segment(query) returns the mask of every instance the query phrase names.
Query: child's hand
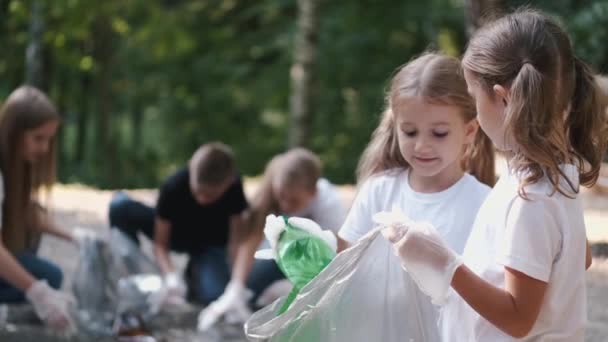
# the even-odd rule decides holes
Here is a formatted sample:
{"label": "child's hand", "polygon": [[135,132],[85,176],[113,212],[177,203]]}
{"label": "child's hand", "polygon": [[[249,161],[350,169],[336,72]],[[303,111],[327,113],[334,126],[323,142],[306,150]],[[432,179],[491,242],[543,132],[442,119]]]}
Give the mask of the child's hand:
{"label": "child's hand", "polygon": [[401,226],[392,225],[383,230],[383,235],[394,245],[396,255],[400,257],[402,264],[423,292],[431,297],[434,304],[440,305],[444,303],[455,271],[462,263],[461,258],[447,246],[443,239],[432,225],[424,223],[414,223],[410,221]]}
{"label": "child's hand", "polygon": [[27,289],[25,294],[27,299],[31,302],[39,318],[49,327],[55,331],[67,337],[74,335],[76,333],[77,327],[71,315],[71,309],[75,304],[75,300],[72,296],[49,287],[46,280],[39,280]]}
{"label": "child's hand", "polygon": [[223,294],[215,301],[211,303],[204,309],[200,313],[198,317],[198,331],[207,331],[219,321],[223,316],[231,323],[244,323],[250,317],[252,313],[248,306],[248,302],[252,295],[251,291],[244,287],[245,286],[237,281],[231,281],[227,286]]}
{"label": "child's hand", "polygon": [[187,287],[181,275],[174,272],[170,272],[164,276],[163,280],[165,291],[166,296],[164,299],[164,304],[175,306],[185,305],[186,301]]}

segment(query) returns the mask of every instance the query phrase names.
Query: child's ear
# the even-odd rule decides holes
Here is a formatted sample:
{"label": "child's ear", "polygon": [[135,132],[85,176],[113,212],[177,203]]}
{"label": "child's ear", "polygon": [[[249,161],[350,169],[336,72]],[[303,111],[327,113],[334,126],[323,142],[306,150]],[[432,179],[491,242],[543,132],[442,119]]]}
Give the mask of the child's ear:
{"label": "child's ear", "polygon": [[471,144],[474,142],[476,134],[479,128],[479,124],[477,120],[478,119],[473,119],[471,120],[465,124],[465,144]]}
{"label": "child's ear", "polygon": [[493,90],[494,94],[501,103],[506,107],[508,104],[510,97],[510,93],[509,89],[502,86],[503,85],[496,84],[493,86]]}

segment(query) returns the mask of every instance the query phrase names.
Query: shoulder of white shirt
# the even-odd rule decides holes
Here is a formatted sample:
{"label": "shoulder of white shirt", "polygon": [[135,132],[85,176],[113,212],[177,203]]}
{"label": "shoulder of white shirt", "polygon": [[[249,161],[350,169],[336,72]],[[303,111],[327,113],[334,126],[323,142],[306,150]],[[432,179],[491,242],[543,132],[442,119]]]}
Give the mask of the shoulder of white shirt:
{"label": "shoulder of white shirt", "polygon": [[[561,189],[567,193],[569,197],[576,197],[577,194],[580,187],[579,180],[579,172],[577,167],[572,164],[562,164],[560,166],[561,170],[566,178],[561,175],[559,180]],[[564,195],[554,191],[554,186],[546,175],[538,181],[534,183],[526,185],[525,188],[526,193],[536,195],[553,197],[552,194],[558,194],[560,197]],[[516,177],[512,178],[513,181],[518,182],[525,178],[527,173],[525,172],[515,175]]]}

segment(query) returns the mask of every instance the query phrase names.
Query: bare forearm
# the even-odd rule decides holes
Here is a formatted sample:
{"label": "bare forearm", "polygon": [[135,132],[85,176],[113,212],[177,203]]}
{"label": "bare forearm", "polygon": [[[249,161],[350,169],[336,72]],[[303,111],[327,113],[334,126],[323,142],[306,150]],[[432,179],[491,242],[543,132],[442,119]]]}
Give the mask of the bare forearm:
{"label": "bare forearm", "polygon": [[585,269],[589,269],[591,267],[592,263],[592,253],[590,245],[587,239],[586,244],[586,254]]}
{"label": "bare forearm", "polygon": [[254,256],[263,236],[258,236],[258,234],[251,234],[248,238],[240,242],[236,249],[235,257],[232,269],[232,280],[245,284],[252,267],[255,259]]}
{"label": "bare forearm", "polygon": [[0,278],[17,288],[25,292],[36,280],[29,272],[23,268],[9,251],[2,245],[0,245]]}
{"label": "bare forearm", "polygon": [[46,214],[42,214],[43,216],[40,223],[41,223],[39,228],[41,232],[50,234],[65,240],[68,241],[73,242],[72,234],[66,230],[62,228],[57,226]]}
{"label": "bare forearm", "polygon": [[526,335],[531,328],[536,317],[530,318],[529,315],[518,308],[515,298],[506,290],[498,288],[487,282],[478,276],[464,265],[457,269],[452,280],[452,287],[475,311],[502,331],[514,337],[522,337]]}
{"label": "bare forearm", "polygon": [[154,255],[157,263],[163,274],[172,273],[174,269],[170,259],[169,252],[171,228],[171,223],[167,220],[160,217],[156,217],[155,220],[154,247]]}
{"label": "bare forearm", "polygon": [[347,241],[339,237],[337,237],[338,246],[337,248],[337,252],[339,253],[346,249],[350,247],[350,243]]}
{"label": "bare forearm", "polygon": [[154,248],[154,255],[157,263],[163,274],[165,274],[173,272],[174,270],[173,266],[171,262],[169,254],[166,248],[159,246],[155,245]]}

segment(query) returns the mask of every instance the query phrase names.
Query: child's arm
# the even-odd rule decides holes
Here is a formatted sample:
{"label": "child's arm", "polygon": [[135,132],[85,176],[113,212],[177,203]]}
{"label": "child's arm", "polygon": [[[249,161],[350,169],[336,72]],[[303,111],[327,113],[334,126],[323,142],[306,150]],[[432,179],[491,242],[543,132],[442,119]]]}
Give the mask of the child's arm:
{"label": "child's arm", "polygon": [[338,236],[337,235],[338,247],[337,252],[339,253],[346,249],[350,247],[350,243],[347,241],[343,239]]}
{"label": "child's arm", "polygon": [[[505,230],[505,242],[495,261],[504,265],[518,264],[517,270],[504,266],[505,288],[499,288],[480,277],[463,264],[462,258],[449,248],[438,232],[429,224],[410,224],[406,230],[393,227],[384,230],[383,234],[392,242],[405,267],[415,280],[419,287],[437,303],[445,301],[450,284],[474,310],[505,333],[517,338],[526,336],[533,327],[538,317],[549,278],[548,265],[552,264],[559,239],[555,223],[545,210],[546,215],[538,214],[545,203],[537,202],[516,201],[512,208],[513,214]],[[521,252],[521,248],[533,251],[526,254]],[[533,271],[522,273],[519,267]]]}
{"label": "child's arm", "polygon": [[153,250],[156,261],[161,270],[163,274],[168,274],[174,271],[173,266],[170,259],[168,249],[170,238],[171,226],[170,222],[157,216],[155,220],[154,241],[154,245]]}
{"label": "child's arm", "polygon": [[35,223],[36,227],[40,232],[49,234],[65,240],[74,242],[74,238],[71,233],[57,226],[49,216],[47,210],[41,206],[37,202],[33,202],[32,205],[34,207]]}
{"label": "child's arm", "polygon": [[505,289],[498,288],[487,282],[478,276],[463,264],[455,272],[451,285],[470,306],[482,316],[501,330],[512,337],[519,338],[526,336],[534,325],[538,316],[546,289],[547,283],[535,279],[515,270],[505,267]]}
{"label": "child's arm", "polygon": [[24,292],[34,284],[36,280],[15,258],[4,245],[0,240],[0,279],[1,279]]}
{"label": "child's arm", "polygon": [[47,219],[41,224],[40,228],[42,232],[49,234],[70,242],[75,242],[74,239],[73,235],[69,233],[69,232],[62,228],[61,228],[54,224],[54,222],[49,219]]}
{"label": "child's arm", "polygon": [[[240,226],[241,234],[245,233],[245,235],[235,239],[233,243],[235,243],[234,250],[234,257],[231,270],[232,275],[231,277],[233,281],[237,281],[242,284],[245,284],[254,262],[254,255],[257,249],[264,237],[262,229],[256,229],[249,231],[244,231]],[[235,227],[231,230],[238,234],[239,229]],[[239,224],[243,225],[242,219]],[[238,224],[237,222],[233,222],[233,224]]]}
{"label": "child's arm", "polygon": [[590,245],[587,239],[586,241],[586,255],[585,268],[586,270],[589,269],[592,264],[592,253]]}

